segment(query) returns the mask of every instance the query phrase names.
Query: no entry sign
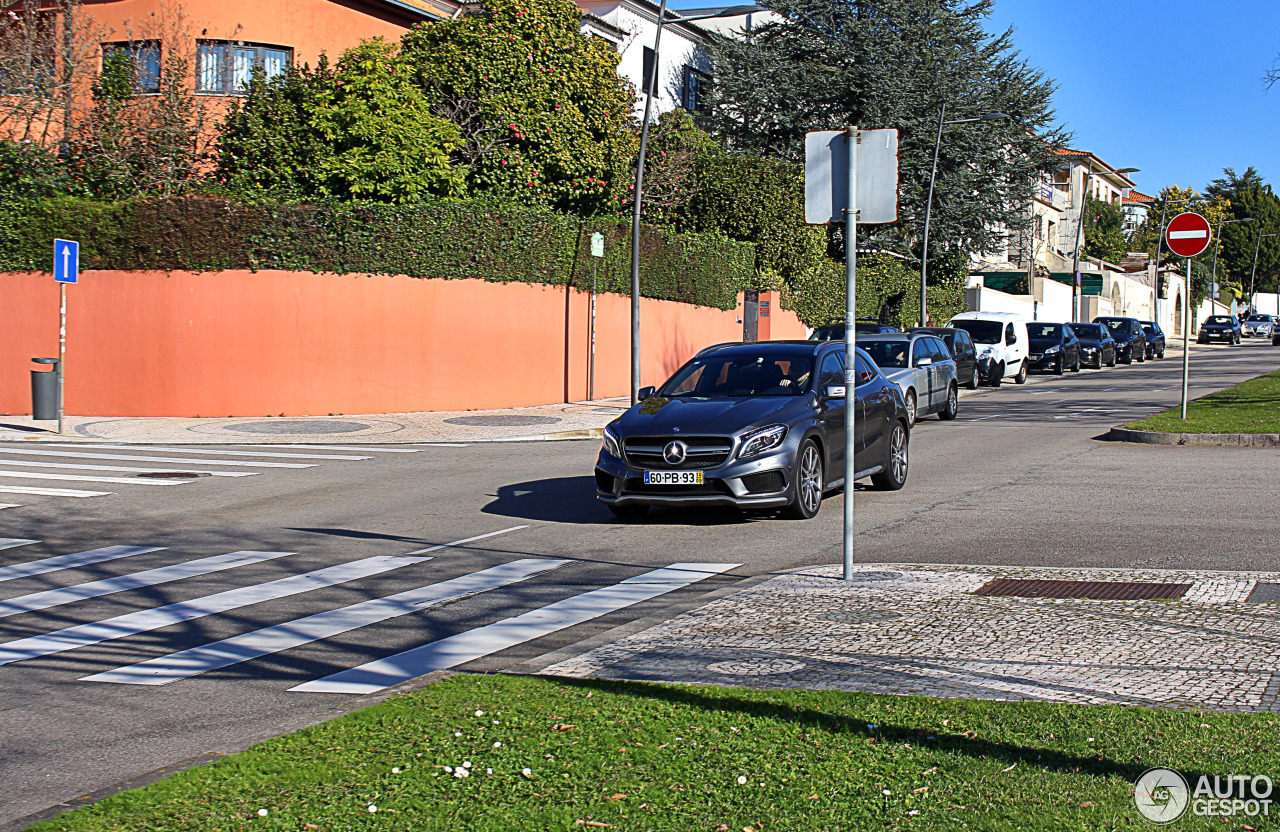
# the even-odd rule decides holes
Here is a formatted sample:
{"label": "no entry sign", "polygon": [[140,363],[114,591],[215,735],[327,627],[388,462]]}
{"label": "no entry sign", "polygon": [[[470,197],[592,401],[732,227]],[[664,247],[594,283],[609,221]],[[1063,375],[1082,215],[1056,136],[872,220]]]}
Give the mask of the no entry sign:
{"label": "no entry sign", "polygon": [[1182,257],[1188,258],[1197,256],[1206,249],[1210,241],[1210,223],[1202,216],[1193,212],[1185,212],[1176,216],[1169,221],[1166,232],[1166,242],[1170,251]]}

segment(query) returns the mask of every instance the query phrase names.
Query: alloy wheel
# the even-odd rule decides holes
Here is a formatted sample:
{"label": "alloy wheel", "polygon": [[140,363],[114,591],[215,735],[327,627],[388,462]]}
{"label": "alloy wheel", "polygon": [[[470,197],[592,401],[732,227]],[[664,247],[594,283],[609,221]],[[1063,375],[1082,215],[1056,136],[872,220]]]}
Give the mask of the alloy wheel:
{"label": "alloy wheel", "polygon": [[907,475],[909,463],[909,451],[905,429],[899,424],[894,428],[890,441],[890,452],[891,458],[890,463],[894,479],[900,483],[905,482]]}
{"label": "alloy wheel", "polygon": [[822,467],[817,448],[810,442],[805,448],[801,457],[798,478],[799,476],[798,498],[802,503],[806,514],[811,515],[816,514],[821,504],[822,498]]}

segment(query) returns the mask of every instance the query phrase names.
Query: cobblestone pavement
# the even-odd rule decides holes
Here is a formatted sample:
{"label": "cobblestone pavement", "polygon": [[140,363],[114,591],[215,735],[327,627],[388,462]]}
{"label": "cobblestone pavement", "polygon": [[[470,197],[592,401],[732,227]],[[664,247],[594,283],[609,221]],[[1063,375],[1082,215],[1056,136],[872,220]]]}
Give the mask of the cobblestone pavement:
{"label": "cobblestone pavement", "polygon": [[[874,693],[1252,711],[1280,711],[1280,603],[1248,602],[1248,597],[1280,599],[1280,573],[915,566],[859,565],[854,582],[841,581],[839,567],[824,567],[776,577],[710,603],[660,625],[544,669],[549,675],[787,688],[855,690]],[[996,578],[1068,581],[1127,581],[1191,585],[1179,601],[1140,601],[978,596],[974,591]]]}

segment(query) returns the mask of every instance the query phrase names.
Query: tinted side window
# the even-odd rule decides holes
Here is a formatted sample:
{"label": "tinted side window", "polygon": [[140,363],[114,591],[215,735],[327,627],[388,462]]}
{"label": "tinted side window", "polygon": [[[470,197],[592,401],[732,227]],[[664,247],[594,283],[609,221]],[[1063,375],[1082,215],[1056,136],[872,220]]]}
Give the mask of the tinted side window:
{"label": "tinted side window", "polygon": [[917,364],[920,359],[927,357],[932,357],[929,350],[927,338],[920,338],[915,341],[912,347],[911,359],[912,365]]}
{"label": "tinted side window", "polygon": [[875,372],[862,355],[857,355],[855,367],[857,383],[860,386],[865,383],[872,381],[875,376]]}
{"label": "tinted side window", "polygon": [[953,337],[955,348],[956,355],[969,352],[972,347],[968,333],[963,330],[957,330]]}
{"label": "tinted side window", "polygon": [[935,362],[949,360],[951,356],[950,352],[942,340],[935,338],[929,339],[931,348],[932,356]]}
{"label": "tinted side window", "polygon": [[1005,343],[1010,345],[1016,343],[1016,339],[1014,327],[1010,324],[1007,324],[1005,331]]}
{"label": "tinted side window", "polygon": [[822,361],[820,373],[820,387],[824,392],[828,385],[844,385],[845,383],[843,367],[839,359],[839,352],[830,352]]}

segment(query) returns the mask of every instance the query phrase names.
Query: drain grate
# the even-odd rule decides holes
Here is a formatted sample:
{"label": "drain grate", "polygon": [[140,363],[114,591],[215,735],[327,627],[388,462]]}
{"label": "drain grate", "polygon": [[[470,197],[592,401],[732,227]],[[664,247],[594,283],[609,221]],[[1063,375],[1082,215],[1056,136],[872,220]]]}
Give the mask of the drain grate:
{"label": "drain grate", "polygon": [[1280,603],[1280,584],[1272,583],[1258,583],[1248,597],[1246,602],[1253,603]]}
{"label": "drain grate", "polygon": [[989,582],[974,592],[981,596],[1024,597],[1033,598],[1074,598],[1096,600],[1164,600],[1182,598],[1192,585],[1139,582],[1118,582],[1051,580],[1034,580],[1001,578]]}

